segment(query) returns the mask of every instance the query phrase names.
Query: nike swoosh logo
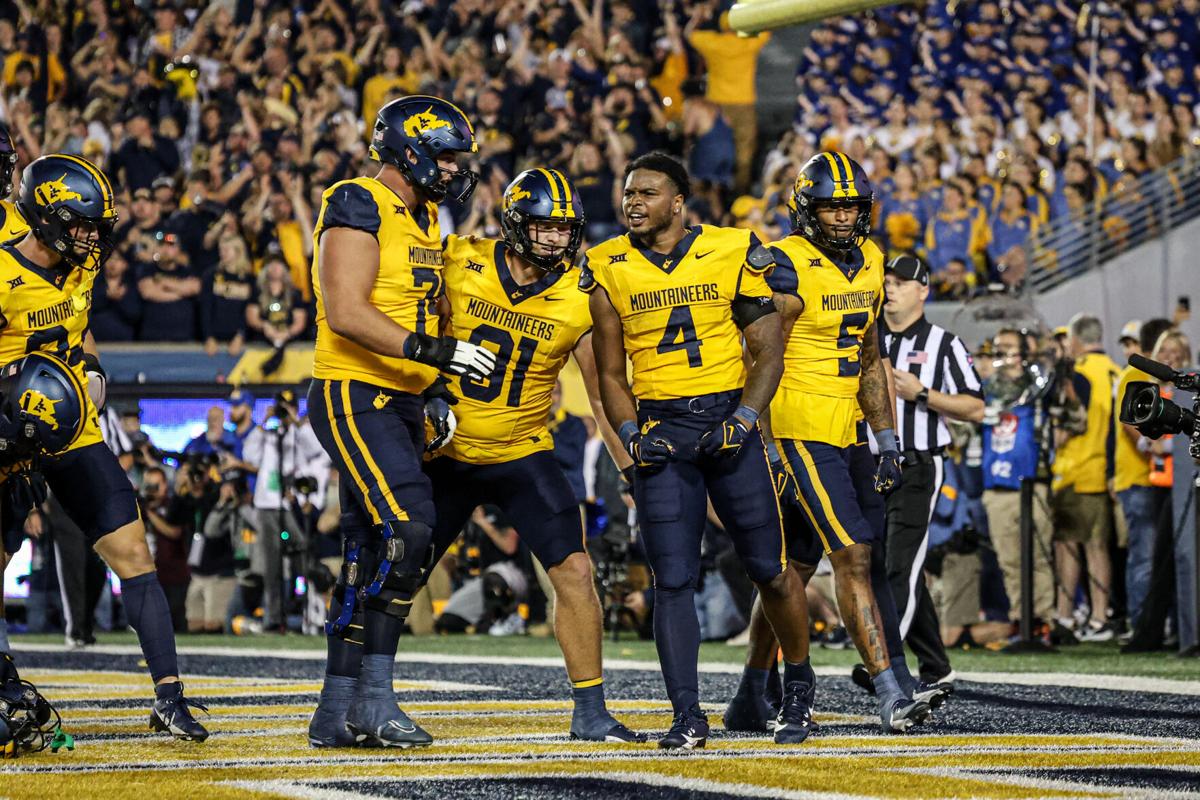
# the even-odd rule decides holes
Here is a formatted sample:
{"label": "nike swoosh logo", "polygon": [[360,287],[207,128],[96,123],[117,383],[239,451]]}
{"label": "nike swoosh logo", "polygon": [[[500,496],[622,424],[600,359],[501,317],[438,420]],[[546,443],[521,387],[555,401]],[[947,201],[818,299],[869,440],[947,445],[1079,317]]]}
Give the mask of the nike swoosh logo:
{"label": "nike swoosh logo", "polygon": [[695,737],[685,734],[684,734],[683,738],[689,746],[693,746],[700,742],[703,737]]}
{"label": "nike swoosh logo", "polygon": [[387,723],[388,726],[397,730],[402,733],[408,734],[409,733],[414,733],[416,729],[415,725],[404,726],[397,721],[393,720]]}
{"label": "nike swoosh logo", "polygon": [[697,260],[701,259],[714,252],[716,250],[710,250],[703,253],[697,253],[695,256]]}
{"label": "nike swoosh logo", "polygon": [[559,301],[563,298],[558,297],[548,296],[544,298],[544,300],[549,301]]}

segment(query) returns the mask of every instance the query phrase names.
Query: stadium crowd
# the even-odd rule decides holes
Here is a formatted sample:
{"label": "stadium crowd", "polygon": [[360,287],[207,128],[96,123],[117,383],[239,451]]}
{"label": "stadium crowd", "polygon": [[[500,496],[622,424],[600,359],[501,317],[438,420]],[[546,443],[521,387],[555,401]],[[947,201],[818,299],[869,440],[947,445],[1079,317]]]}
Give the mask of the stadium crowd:
{"label": "stadium crowd", "polygon": [[787,232],[784,204],[797,168],[818,148],[840,148],[868,168],[877,196],[875,236],[889,253],[916,252],[931,263],[938,297],[963,300],[993,281],[1019,288],[1032,261],[1078,260],[1087,247],[1055,254],[1040,246],[1048,226],[1083,226],[1089,210],[1101,216],[1106,239],[1117,246],[1129,236],[1131,210],[1150,193],[1142,178],[1196,152],[1200,2],[1193,0],[1099,4],[1094,126],[1089,117],[1090,24],[1071,4],[992,1],[891,7],[818,25],[797,69],[798,103],[793,126],[769,147],[758,133],[756,61],[770,34],[742,39],[730,31],[718,0],[544,4],[519,0],[280,2],[158,0],[152,4],[19,0],[0,12],[0,56],[4,61],[0,118],[11,128],[23,164],[45,152],[77,153],[107,166],[121,192],[119,247],[98,284],[92,330],[103,341],[196,341],[237,352],[250,340],[277,346],[312,335],[311,233],[322,190],[361,171],[376,109],[393,96],[421,92],[449,98],[471,113],[480,134],[479,168],[484,179],[468,208],[447,208],[443,228],[498,233],[497,200],[508,180],[530,163],[560,168],[580,186],[588,216],[587,241],[595,243],[618,231],[616,179],[627,160],[657,148],[684,155],[698,185],[691,203],[692,220],[752,227],[764,241]]}
{"label": "stadium crowd", "polygon": [[[756,62],[770,35],[738,38],[716,0],[661,3],[507,0],[337,0],[121,3],[18,0],[0,11],[1,112],[24,164],[46,152],[77,153],[106,166],[120,192],[119,246],[97,283],[91,325],[98,341],[195,342],[236,353],[255,340],[278,348],[313,335],[311,269],[313,217],[325,187],[362,171],[376,110],[393,96],[425,92],[454,100],[475,120],[482,182],[467,208],[447,207],[441,228],[499,236],[498,200],[507,182],[528,164],[554,166],[571,177],[585,199],[588,243],[619,233],[619,177],[627,160],[657,148],[682,155],[697,183],[688,207],[691,221],[752,227],[765,242],[787,233],[786,200],[798,168],[818,149],[840,148],[869,170],[876,195],[874,234],[889,254],[915,252],[931,266],[936,297],[961,301],[993,281],[1019,292],[1048,225],[1082,225],[1086,214],[1100,214],[1106,236],[1120,242],[1127,209],[1142,198],[1144,177],[1198,152],[1200,0],[1138,0],[1101,7],[1098,42],[1072,4],[1007,1],[897,6],[817,26],[799,64],[795,124],[769,147],[758,134]],[[176,469],[157,467],[162,457],[126,417],[125,464],[146,506],[158,562],[179,629],[226,630],[261,603],[264,617],[250,629],[286,627],[286,602],[259,595],[282,576],[268,572],[287,528],[315,533],[317,561],[336,557],[335,480],[291,411],[291,458],[309,465],[310,491],[280,489],[288,456],[272,456],[275,438],[239,404],[228,422],[218,412]],[[1104,511],[1125,519],[1101,544],[1138,553],[1126,587],[1119,570],[1100,598],[1067,589],[1080,571],[1057,578],[1063,590],[1037,610],[1049,637],[1113,638],[1135,597],[1144,602],[1161,492],[1151,502],[1134,491]],[[995,563],[995,546],[976,547],[963,603],[944,617],[949,642],[965,641],[974,625],[991,621],[1006,638],[1013,608],[1011,564]],[[725,638],[749,618],[750,589],[720,567],[728,546],[714,523],[706,567],[707,636]],[[593,533],[623,524],[624,499],[594,437],[572,447],[563,462],[583,466],[580,500],[607,494],[603,509],[592,503]],[[443,594],[514,558],[518,533],[493,516],[479,515],[458,569]],[[981,372],[1053,346],[1009,331],[981,350]],[[536,596],[537,570],[525,556],[495,619],[514,631],[516,605]],[[963,513],[987,537],[987,502],[981,483],[943,524],[943,542],[964,535]],[[1150,486],[1149,469],[1168,455],[1138,440],[1120,456],[1145,466],[1108,465],[1133,482],[1119,490]],[[1150,356],[1181,344],[1147,322],[1125,336]],[[831,646],[844,646],[833,603],[819,597],[815,581],[811,599]],[[611,597],[643,620],[653,592],[621,591]],[[1160,623],[1140,644],[1160,646],[1170,631],[1163,610]],[[1094,122],[1090,121],[1088,58],[1096,50]],[[1075,332],[1090,347],[1112,343],[1086,325]],[[273,489],[262,479],[263,459],[277,458]],[[963,473],[970,472],[969,444],[977,429],[962,438]],[[68,636],[85,644],[91,632],[81,629]],[[1179,367],[1192,360],[1184,341]]]}

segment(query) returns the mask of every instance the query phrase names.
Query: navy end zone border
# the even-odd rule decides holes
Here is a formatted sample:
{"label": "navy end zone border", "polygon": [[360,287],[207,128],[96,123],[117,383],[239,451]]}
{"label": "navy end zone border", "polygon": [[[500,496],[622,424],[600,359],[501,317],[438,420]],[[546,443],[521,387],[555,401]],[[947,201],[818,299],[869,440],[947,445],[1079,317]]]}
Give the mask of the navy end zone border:
{"label": "navy end zone border", "polygon": [[[715,732],[708,749],[688,756],[665,755],[654,746],[600,745],[568,741],[569,703],[564,697],[562,667],[551,659],[492,659],[480,664],[463,657],[417,655],[397,666],[396,690],[405,708],[437,738],[433,747],[418,752],[314,751],[307,746],[304,730],[320,684],[320,659],[264,651],[205,655],[193,650],[182,662],[189,679],[189,694],[210,704],[212,738],[200,745],[165,739],[146,730],[148,685],[134,648],[116,647],[80,654],[21,646],[22,671],[57,704],[78,745],[73,753],[44,753],[0,763],[0,795],[13,798],[236,797],[346,798],[569,797],[581,800],[742,797],[767,798],[866,797],[1200,797],[1200,683],[1111,678],[1108,685],[1141,687],[1138,691],[1071,686],[1070,676],[1014,675],[1020,683],[962,681],[948,712],[916,736],[879,736],[873,702],[841,675],[823,675],[816,701],[820,733],[796,749],[775,746],[766,738]],[[607,681],[611,707],[633,727],[663,732],[671,723],[658,672],[650,664],[614,662]],[[706,664],[701,691],[707,700],[728,697],[737,683],[736,667]],[[709,706],[710,718],[719,725],[720,708]]]}

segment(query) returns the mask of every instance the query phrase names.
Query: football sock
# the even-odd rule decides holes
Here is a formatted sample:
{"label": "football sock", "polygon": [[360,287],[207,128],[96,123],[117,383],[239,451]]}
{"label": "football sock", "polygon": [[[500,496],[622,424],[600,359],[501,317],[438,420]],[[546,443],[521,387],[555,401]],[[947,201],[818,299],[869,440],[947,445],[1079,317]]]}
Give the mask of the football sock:
{"label": "football sock", "polygon": [[332,676],[347,677],[352,681],[357,678],[360,672],[364,649],[363,645],[352,643],[335,634],[329,634],[327,638],[327,656],[326,677]]}
{"label": "football sock", "polygon": [[576,709],[603,709],[605,705],[605,697],[602,677],[595,679],[572,682],[572,696]]}
{"label": "football sock", "polygon": [[178,675],[176,648],[169,606],[164,593],[155,572],[148,572],[123,581],[121,586],[127,619],[136,632],[152,678],[156,684],[163,677]]}
{"label": "football sock", "polygon": [[681,589],[664,589],[656,587],[653,620],[655,642],[668,695],[675,713],[687,711],[699,703],[698,678],[698,660],[700,640],[700,630],[694,602],[695,589],[689,586]]}
{"label": "football sock", "polygon": [[880,708],[887,709],[897,700],[904,699],[904,695],[891,668],[889,667],[871,678],[875,688]]}
{"label": "football sock", "polygon": [[357,691],[358,699],[375,700],[391,700],[391,705],[396,706],[393,685],[393,657],[379,654],[363,655],[361,671],[357,683]]}
{"label": "football sock", "polygon": [[809,659],[806,659],[798,663],[787,662],[785,659],[783,681],[785,687],[794,682],[800,682],[811,686],[815,686],[816,678],[815,673],[812,668]]}
{"label": "football sock", "polygon": [[404,619],[381,611],[375,611],[368,608],[365,612],[365,645],[363,649],[364,656],[377,655],[386,656],[390,664],[394,659],[397,651],[398,643],[404,627]]}
{"label": "football sock", "polygon": [[777,709],[782,702],[783,688],[781,677],[776,665],[773,664],[768,671],[765,695],[767,702]]}
{"label": "football sock", "polygon": [[317,708],[309,728],[321,732],[328,731],[335,735],[343,730],[347,712],[354,698],[356,687],[356,678],[332,674],[326,672]]}
{"label": "football sock", "polygon": [[899,656],[889,654],[892,671],[896,678],[899,686],[905,697],[911,699],[912,693],[915,690],[916,682],[909,669],[904,655],[902,651]]}
{"label": "football sock", "polygon": [[0,653],[7,653],[11,651],[10,643],[8,638],[7,623],[1,614],[0,616]]}
{"label": "football sock", "polygon": [[767,682],[771,670],[745,666],[736,694],[756,698],[765,698]]}

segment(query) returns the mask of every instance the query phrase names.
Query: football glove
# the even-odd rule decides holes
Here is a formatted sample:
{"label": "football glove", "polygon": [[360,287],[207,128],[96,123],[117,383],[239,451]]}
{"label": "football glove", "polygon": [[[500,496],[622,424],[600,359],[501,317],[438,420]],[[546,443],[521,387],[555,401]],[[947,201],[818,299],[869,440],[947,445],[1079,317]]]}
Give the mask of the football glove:
{"label": "football glove", "polygon": [[450,443],[456,429],[456,418],[450,406],[457,403],[458,399],[448,390],[448,380],[443,376],[439,376],[432,385],[423,392],[425,416],[434,434],[426,445],[425,452],[431,453]]}
{"label": "football glove", "polygon": [[649,432],[643,434],[633,421],[627,421],[621,427],[620,435],[626,449],[637,467],[645,468],[664,465],[676,455],[677,449],[674,443],[666,436]]}
{"label": "football glove", "polygon": [[405,357],[418,362],[436,367],[443,371],[477,380],[481,380],[491,375],[496,365],[496,355],[484,347],[450,337],[435,338],[424,334],[412,332],[404,342],[403,351]]}
{"label": "football glove", "polygon": [[87,382],[87,392],[93,404],[94,408],[98,411],[104,407],[106,400],[106,392],[107,374],[100,364],[98,357],[89,353],[84,353],[83,360]]}
{"label": "football glove", "polygon": [[704,456],[724,458],[736,455],[754,427],[759,414],[747,406],[742,405],[732,415],[703,434],[698,443],[698,452]]}
{"label": "football glove", "polygon": [[895,436],[894,431],[890,429],[885,429],[874,433],[880,451],[874,484],[877,493],[886,496],[899,487],[902,479],[901,458]]}

